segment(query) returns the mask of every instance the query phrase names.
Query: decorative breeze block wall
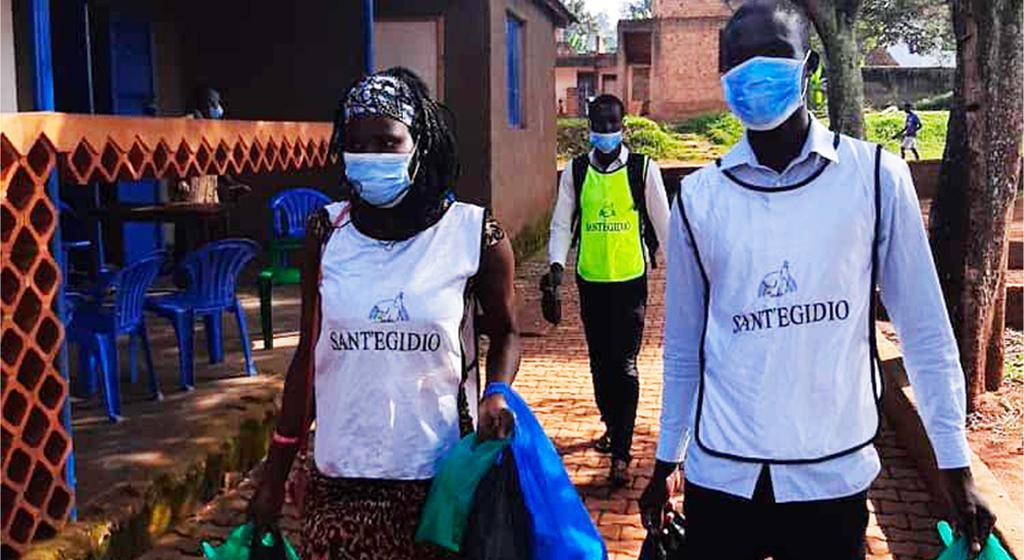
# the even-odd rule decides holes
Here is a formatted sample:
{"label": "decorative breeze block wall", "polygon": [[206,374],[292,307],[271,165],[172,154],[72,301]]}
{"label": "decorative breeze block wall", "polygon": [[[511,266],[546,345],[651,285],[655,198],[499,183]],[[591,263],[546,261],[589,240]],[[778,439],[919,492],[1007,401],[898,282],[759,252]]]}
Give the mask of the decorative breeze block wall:
{"label": "decorative breeze block wall", "polygon": [[73,445],[60,417],[69,389],[56,364],[65,332],[56,312],[61,273],[50,247],[59,216],[56,205],[46,194],[47,179],[56,171],[63,182],[83,185],[93,181],[105,182],[228,173],[266,173],[322,167],[329,162],[330,123],[212,121],[176,118],[167,119],[45,113],[0,114],[0,294],[0,429],[3,477],[0,486],[1,557],[20,556],[34,540],[53,537],[68,519],[74,497],[66,482],[65,468]]}

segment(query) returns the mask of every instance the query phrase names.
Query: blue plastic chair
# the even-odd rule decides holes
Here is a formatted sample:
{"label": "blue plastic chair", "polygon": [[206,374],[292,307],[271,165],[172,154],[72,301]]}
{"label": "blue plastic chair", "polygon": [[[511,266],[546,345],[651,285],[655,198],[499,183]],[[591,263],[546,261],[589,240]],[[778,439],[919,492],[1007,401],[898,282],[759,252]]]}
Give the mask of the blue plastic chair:
{"label": "blue plastic chair", "polygon": [[103,281],[96,293],[112,292],[112,296],[106,301],[102,299],[82,300],[76,306],[69,330],[69,341],[79,345],[80,364],[88,395],[95,392],[95,366],[99,364],[102,374],[108,419],[115,422],[121,419],[120,409],[119,370],[117,339],[124,334],[129,336],[130,363],[132,380],[137,379],[136,343],[141,339],[146,365],[149,371],[150,389],[155,399],[161,399],[144,320],[143,309],[145,294],[155,279],[166,256],[165,252],[155,252],[122,269],[105,275]]}
{"label": "blue plastic chair", "polygon": [[260,272],[259,279],[261,330],[265,349],[273,349],[272,292],[274,285],[294,285],[299,283],[300,272],[298,267],[289,266],[288,254],[301,248],[305,234],[306,221],[310,214],[331,202],[330,198],[321,192],[308,188],[293,188],[276,193],[269,204],[271,214],[273,237],[270,243],[270,266]]}
{"label": "blue plastic chair", "polygon": [[180,381],[182,389],[191,390],[195,386],[194,369],[194,348],[193,333],[195,319],[202,317],[205,322],[210,364],[223,362],[222,316],[224,312],[231,310],[235,314],[241,339],[247,375],[256,375],[256,369],[252,360],[251,349],[244,311],[236,295],[237,277],[242,270],[257,254],[260,245],[248,239],[225,239],[209,243],[186,255],[178,267],[188,282],[185,290],[168,294],[154,295],[146,298],[145,309],[172,321],[175,330],[179,347]]}
{"label": "blue plastic chair", "polygon": [[61,269],[64,286],[70,286],[70,268],[69,263],[72,253],[82,252],[84,253],[92,249],[93,243],[87,239],[77,239],[71,238],[67,235],[69,231],[69,224],[79,219],[76,211],[63,200],[58,200],[58,207],[64,238],[63,236],[61,247],[63,260]]}

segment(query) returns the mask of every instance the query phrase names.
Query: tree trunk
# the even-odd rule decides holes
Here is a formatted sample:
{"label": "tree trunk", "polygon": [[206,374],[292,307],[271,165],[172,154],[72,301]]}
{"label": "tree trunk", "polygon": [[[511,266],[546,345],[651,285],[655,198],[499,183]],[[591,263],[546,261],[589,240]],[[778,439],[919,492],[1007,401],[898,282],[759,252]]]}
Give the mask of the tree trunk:
{"label": "tree trunk", "polygon": [[[1004,272],[1000,281],[995,290],[995,300],[993,314],[992,331],[989,338],[984,384],[986,391],[997,391],[1002,384],[1005,366],[1005,321],[1006,299],[1006,273]],[[1001,268],[1005,271],[1007,267],[1008,247],[1005,243]],[[1010,211],[1012,217],[1012,204]]]}
{"label": "tree trunk", "polygon": [[957,55],[954,96],[938,189],[931,216],[932,246],[951,319],[959,345],[961,360],[967,380],[969,407],[972,411],[978,395],[987,387],[995,387],[1002,374],[1003,339],[1005,292],[1007,226],[1021,174],[1021,142],[1024,131],[1024,62],[1022,32],[1024,0],[951,0]]}
{"label": "tree trunk", "polygon": [[863,81],[856,35],[856,22],[860,7],[860,0],[797,0],[797,4],[801,6],[812,22],[825,49],[828,107],[831,128],[857,138],[864,138],[863,99]]}
{"label": "tree trunk", "polygon": [[857,138],[865,138],[863,112],[864,99],[863,90],[863,81],[856,37],[853,25],[846,26],[840,23],[836,32],[822,41],[826,51],[827,68],[828,72],[827,90],[830,125],[832,129]]}

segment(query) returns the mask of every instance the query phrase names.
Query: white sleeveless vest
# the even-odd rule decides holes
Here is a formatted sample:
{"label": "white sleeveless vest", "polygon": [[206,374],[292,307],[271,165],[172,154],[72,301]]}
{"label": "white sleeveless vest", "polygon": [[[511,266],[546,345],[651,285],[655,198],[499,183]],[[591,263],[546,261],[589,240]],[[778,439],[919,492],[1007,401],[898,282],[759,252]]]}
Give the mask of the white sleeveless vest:
{"label": "white sleeveless vest", "polygon": [[[467,281],[479,271],[484,211],[481,207],[455,202],[437,223],[406,241],[383,242],[361,234],[344,215],[324,248],[321,267],[321,330],[315,352],[316,431],[314,457],[318,469],[327,476],[387,479],[426,479],[434,476],[438,460],[460,439],[458,401],[464,366],[460,334],[463,319]],[[326,207],[332,223],[337,222],[347,203],[336,203]],[[469,378],[465,389],[471,403],[475,403],[476,379]]]}
{"label": "white sleeveless vest", "polygon": [[[706,325],[701,344],[701,373],[694,423],[695,442],[710,455],[747,462],[790,464],[819,462],[857,451],[872,442],[879,428],[878,402],[881,384],[875,368],[874,289],[876,282],[879,191],[879,147],[836,135],[838,158],[856,165],[823,165],[800,184],[771,189],[744,183],[725,171],[709,165],[680,195],[683,226],[693,242],[705,284]],[[853,377],[857,382],[836,383],[837,379]]]}

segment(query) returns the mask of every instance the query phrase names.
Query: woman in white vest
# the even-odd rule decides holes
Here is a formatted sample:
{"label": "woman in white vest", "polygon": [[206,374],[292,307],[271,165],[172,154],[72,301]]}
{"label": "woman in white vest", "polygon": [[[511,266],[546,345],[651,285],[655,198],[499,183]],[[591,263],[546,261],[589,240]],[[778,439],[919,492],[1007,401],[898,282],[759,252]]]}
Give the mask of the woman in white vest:
{"label": "woman in white vest", "polygon": [[440,459],[476,423],[477,434],[484,439],[508,435],[513,420],[501,395],[490,396],[474,407],[478,394],[473,301],[479,302],[490,343],[487,358],[487,381],[511,382],[518,367],[520,349],[513,311],[513,256],[509,240],[483,207],[455,201],[451,191],[458,174],[455,141],[444,108],[428,97],[426,86],[411,72],[397,68],[364,77],[349,90],[337,117],[332,148],[342,159],[350,200],[332,204],[309,221],[302,275],[301,340],[286,377],[282,409],[261,483],[249,510],[256,526],[271,524],[280,513],[286,480],[301,441],[315,415],[314,459],[304,499],[302,556],[304,560],[355,558],[364,559],[420,559],[444,556],[413,541],[425,497]]}

